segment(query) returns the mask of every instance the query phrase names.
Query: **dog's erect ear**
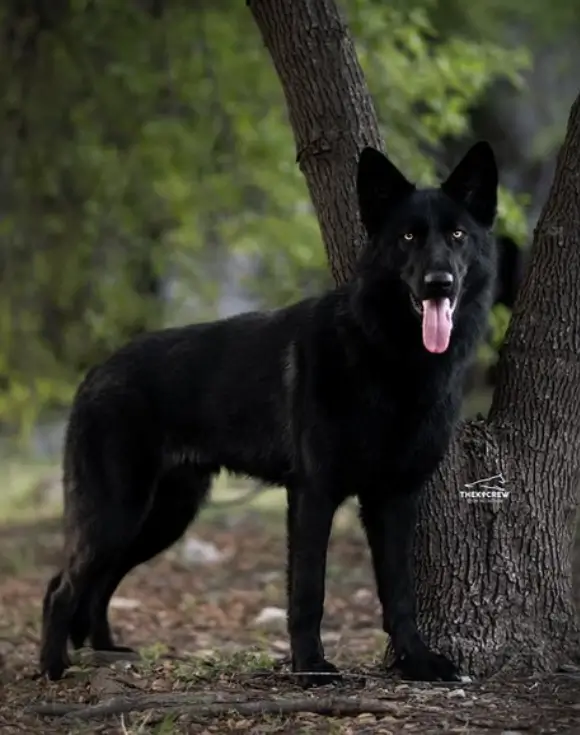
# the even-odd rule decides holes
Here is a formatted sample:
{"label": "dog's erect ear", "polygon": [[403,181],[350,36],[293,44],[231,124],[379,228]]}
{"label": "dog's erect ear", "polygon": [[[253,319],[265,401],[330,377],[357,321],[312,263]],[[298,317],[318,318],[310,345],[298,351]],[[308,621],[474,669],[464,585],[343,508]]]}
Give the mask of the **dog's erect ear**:
{"label": "dog's erect ear", "polygon": [[391,206],[413,192],[415,188],[386,156],[379,151],[371,147],[365,147],[359,157],[356,186],[361,220],[369,236],[374,236],[380,229],[386,217]]}
{"label": "dog's erect ear", "polygon": [[497,207],[498,172],[495,158],[492,148],[487,142],[481,141],[472,146],[448,177],[441,185],[441,189],[450,197],[464,206],[477,222],[487,228],[491,228],[496,215]]}

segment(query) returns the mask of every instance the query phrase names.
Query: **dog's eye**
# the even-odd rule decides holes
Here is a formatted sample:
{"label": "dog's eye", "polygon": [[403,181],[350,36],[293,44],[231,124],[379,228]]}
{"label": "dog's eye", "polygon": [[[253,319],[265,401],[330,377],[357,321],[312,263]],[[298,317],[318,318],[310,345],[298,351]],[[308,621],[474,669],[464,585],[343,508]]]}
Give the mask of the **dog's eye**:
{"label": "dog's eye", "polygon": [[411,241],[415,238],[414,237],[413,233],[404,233],[403,235],[403,239],[407,241]]}
{"label": "dog's eye", "polygon": [[460,229],[456,229],[456,230],[452,232],[452,238],[455,240],[460,241],[464,239],[466,235],[464,231]]}

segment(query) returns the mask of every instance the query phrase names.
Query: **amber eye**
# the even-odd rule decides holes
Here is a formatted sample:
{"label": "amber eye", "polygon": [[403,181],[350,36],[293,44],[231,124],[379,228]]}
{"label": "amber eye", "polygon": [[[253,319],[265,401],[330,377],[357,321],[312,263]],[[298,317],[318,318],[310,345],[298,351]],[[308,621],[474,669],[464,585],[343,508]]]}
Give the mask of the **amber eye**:
{"label": "amber eye", "polygon": [[407,241],[411,241],[414,239],[414,235],[411,233],[404,233],[403,235],[403,239]]}
{"label": "amber eye", "polygon": [[455,240],[460,241],[464,239],[466,235],[464,231],[460,229],[456,229],[456,230],[452,232],[452,238]]}

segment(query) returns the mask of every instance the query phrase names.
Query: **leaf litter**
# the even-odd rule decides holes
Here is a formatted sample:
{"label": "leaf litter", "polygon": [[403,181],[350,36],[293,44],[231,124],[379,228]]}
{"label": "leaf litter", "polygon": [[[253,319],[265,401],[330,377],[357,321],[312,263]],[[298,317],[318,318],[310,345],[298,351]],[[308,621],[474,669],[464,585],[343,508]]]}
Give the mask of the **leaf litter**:
{"label": "leaf litter", "polygon": [[[75,655],[75,664],[61,682],[49,682],[36,677],[41,603],[45,585],[59,559],[58,524],[40,535],[32,526],[0,533],[0,728],[1,734],[102,733],[117,734],[232,733],[347,734],[430,733],[580,733],[580,674],[572,669],[568,674],[502,683],[480,683],[449,685],[403,683],[380,669],[384,641],[368,553],[360,530],[350,528],[333,535],[329,557],[323,640],[328,655],[346,674],[343,684],[303,692],[288,668],[289,647],[285,632],[285,538],[280,521],[245,512],[235,524],[230,516],[201,519],[188,539],[125,578],[111,606],[110,616],[116,637],[139,650],[139,655],[122,661],[109,654],[82,650]],[[206,564],[198,553],[193,564],[184,550],[213,549]],[[61,712],[42,716],[31,710],[43,705]]]}

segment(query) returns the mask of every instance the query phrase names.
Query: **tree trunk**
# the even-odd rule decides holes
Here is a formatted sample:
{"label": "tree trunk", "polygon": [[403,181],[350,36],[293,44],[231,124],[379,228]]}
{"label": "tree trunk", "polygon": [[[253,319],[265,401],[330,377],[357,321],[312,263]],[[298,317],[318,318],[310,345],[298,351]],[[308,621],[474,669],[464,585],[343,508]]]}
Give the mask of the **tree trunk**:
{"label": "tree trunk", "polygon": [[296,158],[305,177],[320,226],[333,277],[339,283],[350,276],[358,249],[366,237],[358,217],[355,187],[358,153],[364,145],[382,146],[376,113],[348,29],[333,0],[247,0],[281,81],[296,144]]}
{"label": "tree trunk", "polygon": [[[577,642],[572,586],[572,565],[578,498],[580,431],[580,233],[580,96],[572,107],[567,134],[558,159],[553,185],[535,231],[531,264],[516,303],[498,367],[498,380],[488,420],[463,425],[425,500],[417,543],[418,585],[420,624],[430,640],[439,643],[476,675],[529,667],[551,669],[573,652]],[[502,473],[510,497],[498,503],[471,503],[459,495],[465,484]]]}
{"label": "tree trunk", "polygon": [[[536,229],[531,264],[518,298],[498,369],[498,381],[489,418],[459,426],[452,445],[423,498],[415,552],[419,623],[429,645],[451,655],[466,673],[478,676],[555,668],[574,654],[578,639],[572,593],[572,553],[576,525],[577,489],[580,476],[580,303],[580,96],[573,108],[550,196]],[[349,33],[332,0],[251,0],[250,6],[282,82],[298,149],[298,160],[306,177],[335,279],[339,282],[350,275],[361,233],[354,192],[357,153],[364,144],[379,146],[377,121]],[[483,489],[464,486],[499,474],[504,478],[507,498],[477,503],[462,494]]]}

